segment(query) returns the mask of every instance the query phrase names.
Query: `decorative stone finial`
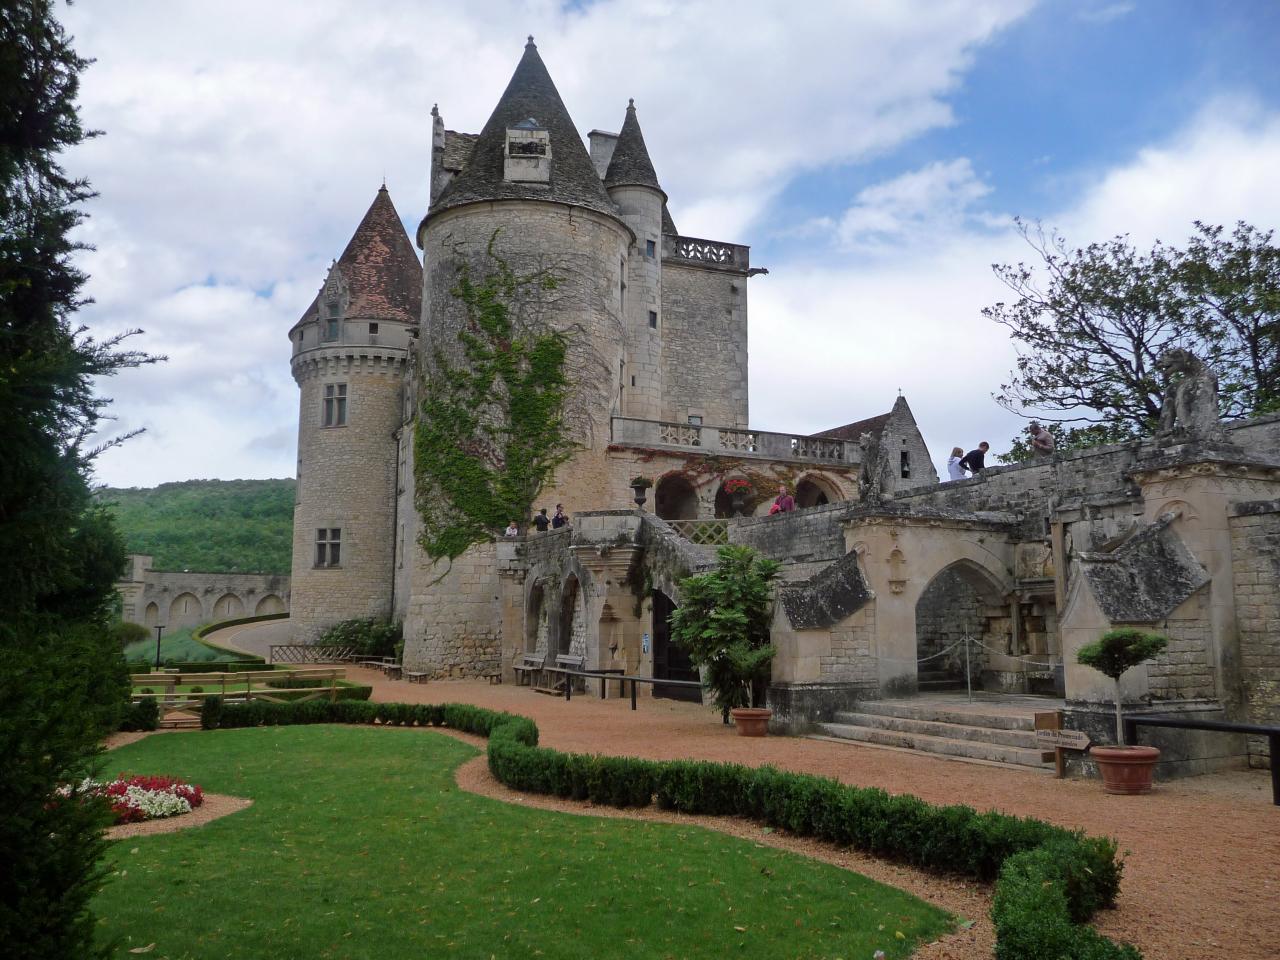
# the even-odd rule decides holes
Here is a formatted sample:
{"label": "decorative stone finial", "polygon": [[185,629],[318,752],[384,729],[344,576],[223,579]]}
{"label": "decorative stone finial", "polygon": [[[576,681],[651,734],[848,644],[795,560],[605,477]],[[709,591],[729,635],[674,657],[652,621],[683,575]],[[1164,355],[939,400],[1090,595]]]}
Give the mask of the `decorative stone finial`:
{"label": "decorative stone finial", "polygon": [[438,104],[434,104],[430,112],[431,116],[435,117],[439,117]]}
{"label": "decorative stone finial", "polygon": [[531,33],[527,38],[527,42],[526,47],[535,47],[534,38]]}
{"label": "decorative stone finial", "polygon": [[629,98],[628,105],[628,110],[635,110],[634,98]]}

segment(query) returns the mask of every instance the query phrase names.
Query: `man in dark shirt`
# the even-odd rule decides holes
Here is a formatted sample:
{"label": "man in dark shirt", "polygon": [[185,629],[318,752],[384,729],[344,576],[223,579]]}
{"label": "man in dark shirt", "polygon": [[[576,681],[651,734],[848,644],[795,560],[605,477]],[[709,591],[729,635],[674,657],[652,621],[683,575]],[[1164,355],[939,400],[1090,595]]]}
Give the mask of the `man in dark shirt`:
{"label": "man in dark shirt", "polygon": [[568,525],[569,520],[563,508],[563,504],[557,504],[555,513],[552,519],[551,524],[554,529],[558,529],[564,526]]}
{"label": "man in dark shirt", "polygon": [[977,475],[985,468],[985,455],[989,449],[989,444],[985,441],[980,443],[977,449],[972,450],[963,457],[959,462],[959,466],[970,471],[971,475]]}
{"label": "man in dark shirt", "polygon": [[538,533],[543,533],[547,531],[550,524],[547,514],[547,508],[542,508],[539,513],[533,519],[535,527]]}

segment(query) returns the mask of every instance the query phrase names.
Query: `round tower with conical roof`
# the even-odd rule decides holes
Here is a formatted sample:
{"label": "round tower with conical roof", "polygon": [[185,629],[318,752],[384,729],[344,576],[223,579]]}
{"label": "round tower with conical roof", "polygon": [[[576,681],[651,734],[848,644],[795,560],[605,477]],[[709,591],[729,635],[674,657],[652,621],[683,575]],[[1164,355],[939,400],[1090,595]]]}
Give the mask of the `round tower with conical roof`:
{"label": "round tower with conical roof", "polygon": [[296,640],[309,641],[337,620],[392,614],[396,553],[399,548],[397,495],[404,475],[399,439],[404,410],[403,389],[421,313],[421,266],[384,184],[339,259],[333,263],[317,296],[290,332],[293,375],[300,388],[297,489],[294,522],[291,619]]}
{"label": "round tower with conical roof", "polygon": [[627,264],[624,325],[627,348],[620,412],[622,416],[656,420],[663,417],[662,346],[662,253],[663,213],[667,198],[659,183],[641,131],[635,106],[630,100],[605,173],[604,185],[619,214],[634,234],[634,243]]}
{"label": "round tower with conical roof", "polygon": [[498,256],[519,275],[544,271],[558,280],[557,287],[523,306],[527,321],[568,334],[569,354],[566,372],[573,386],[565,410],[569,436],[580,448],[542,497],[548,505],[563,501],[570,510],[600,509],[610,505],[607,454],[612,416],[620,414],[630,382],[626,368],[630,257],[636,236],[609,195],[531,38],[506,90],[466,156],[450,160],[450,143],[444,142],[439,157],[445,176],[432,176],[437,192],[417,233],[423,255],[422,364],[428,389],[434,351],[457,351],[458,334],[466,322],[465,308],[452,294],[464,267],[477,279],[495,271]]}

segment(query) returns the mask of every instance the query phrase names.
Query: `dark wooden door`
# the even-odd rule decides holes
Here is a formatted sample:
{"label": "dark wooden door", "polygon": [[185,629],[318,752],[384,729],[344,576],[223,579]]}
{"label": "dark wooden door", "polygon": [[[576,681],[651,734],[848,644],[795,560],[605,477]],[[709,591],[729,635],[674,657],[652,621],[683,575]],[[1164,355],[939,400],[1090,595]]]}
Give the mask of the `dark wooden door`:
{"label": "dark wooden door", "polygon": [[[670,639],[670,618],[675,606],[665,594],[655,590],[652,595],[653,623],[653,675],[655,679],[699,681],[698,671],[692,664],[685,649]],[[697,688],[673,686],[655,683],[653,696],[701,703],[701,693]]]}

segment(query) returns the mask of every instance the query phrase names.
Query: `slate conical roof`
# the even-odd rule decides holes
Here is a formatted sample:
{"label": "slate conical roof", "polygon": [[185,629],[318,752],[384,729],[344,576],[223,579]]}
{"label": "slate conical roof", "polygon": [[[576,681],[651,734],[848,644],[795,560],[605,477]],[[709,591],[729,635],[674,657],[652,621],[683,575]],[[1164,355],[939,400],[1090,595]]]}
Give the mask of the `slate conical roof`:
{"label": "slate conical roof", "polygon": [[[576,205],[616,217],[617,209],[607,195],[587,151],[531,38],[507,87],[479,136],[466,166],[442,191],[427,216],[469,203],[501,199],[537,199]],[[550,180],[548,184],[512,183],[504,180],[505,130],[531,118],[549,132],[551,157]]]}
{"label": "slate conical roof", "polygon": [[604,179],[605,188],[619,186],[645,186],[661,191],[638,121],[634,101],[631,99]]}
{"label": "slate conical roof", "polygon": [[[422,280],[421,265],[384,183],[336,264],[347,286],[349,300],[346,316],[350,318],[391,321],[417,324],[421,316]],[[307,319],[317,310],[318,294],[302,318]]]}

